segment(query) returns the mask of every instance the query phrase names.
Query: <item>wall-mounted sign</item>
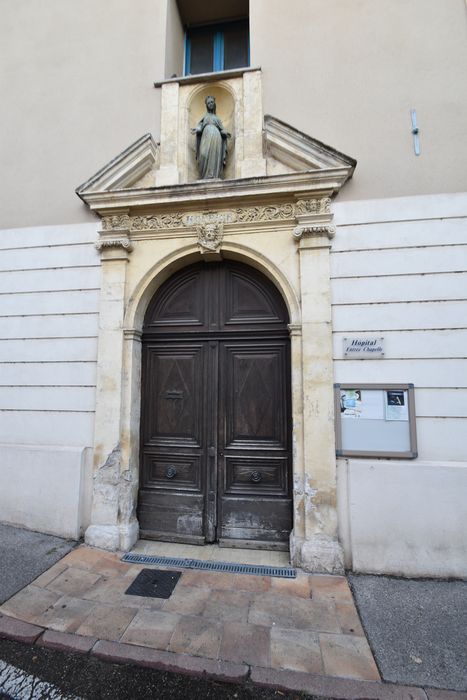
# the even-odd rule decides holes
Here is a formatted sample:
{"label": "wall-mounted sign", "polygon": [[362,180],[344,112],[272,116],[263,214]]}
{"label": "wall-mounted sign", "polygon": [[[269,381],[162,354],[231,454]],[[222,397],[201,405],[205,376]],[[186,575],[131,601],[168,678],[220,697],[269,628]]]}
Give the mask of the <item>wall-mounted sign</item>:
{"label": "wall-mounted sign", "polygon": [[349,359],[374,359],[384,357],[385,353],[384,342],[384,337],[343,337],[343,357]]}
{"label": "wall-mounted sign", "polygon": [[335,384],[336,451],[338,456],[415,458],[417,454],[415,423],[414,388],[412,384]]}

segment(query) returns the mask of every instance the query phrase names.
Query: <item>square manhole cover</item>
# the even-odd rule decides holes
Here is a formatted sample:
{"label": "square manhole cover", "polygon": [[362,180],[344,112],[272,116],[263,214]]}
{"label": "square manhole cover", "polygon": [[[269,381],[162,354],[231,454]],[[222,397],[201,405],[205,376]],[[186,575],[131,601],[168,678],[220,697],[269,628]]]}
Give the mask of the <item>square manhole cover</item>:
{"label": "square manhole cover", "polygon": [[128,595],[135,595],[147,597],[169,598],[175,587],[181,575],[181,572],[173,571],[163,571],[151,569],[143,569],[124,593]]}

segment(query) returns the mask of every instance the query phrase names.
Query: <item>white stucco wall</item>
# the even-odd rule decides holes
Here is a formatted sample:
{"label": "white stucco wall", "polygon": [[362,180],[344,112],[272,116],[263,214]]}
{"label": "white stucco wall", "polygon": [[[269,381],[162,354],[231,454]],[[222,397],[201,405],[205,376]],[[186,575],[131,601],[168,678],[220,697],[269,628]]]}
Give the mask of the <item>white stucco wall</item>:
{"label": "white stucco wall", "polygon": [[[465,489],[467,478],[467,457],[464,436],[467,414],[466,307],[467,195],[454,194],[333,204],[337,229],[331,252],[335,382],[414,382],[415,388],[419,458],[415,460],[338,460],[338,499],[340,534],[348,565],[358,571],[423,576],[467,576]],[[90,471],[94,421],[100,261],[93,245],[97,235],[96,224],[1,230],[0,311],[0,520],[76,538],[89,523]],[[342,359],[342,335],[383,334],[387,353],[384,360],[352,361]]]}
{"label": "white stucco wall", "polygon": [[69,537],[78,537],[89,520],[91,446],[93,439],[100,275],[100,261],[94,246],[97,228],[95,224],[9,229],[0,232],[1,267],[0,272],[0,451],[0,512],[2,521]]}
{"label": "white stucco wall", "polygon": [[[467,362],[465,350],[467,335],[467,195],[455,194],[335,204],[337,232],[332,251],[334,366],[335,381],[341,383],[414,382],[419,457],[415,460],[348,459],[338,461],[340,534],[345,549],[347,565],[358,571],[416,576],[467,576],[467,541],[465,496],[467,481],[467,449],[464,436],[467,425]],[[385,358],[378,360],[343,360],[343,337],[366,333],[385,337]]]}

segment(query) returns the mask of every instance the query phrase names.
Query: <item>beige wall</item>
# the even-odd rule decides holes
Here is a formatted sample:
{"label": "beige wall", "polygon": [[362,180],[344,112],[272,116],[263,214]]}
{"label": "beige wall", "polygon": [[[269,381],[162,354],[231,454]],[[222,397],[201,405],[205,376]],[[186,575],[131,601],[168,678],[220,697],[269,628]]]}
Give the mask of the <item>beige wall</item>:
{"label": "beige wall", "polygon": [[[184,68],[184,28],[182,24],[176,0],[167,0],[167,22],[166,43],[165,78],[170,78],[174,75],[179,76],[183,74]],[[160,79],[160,75],[155,79]]]}
{"label": "beige wall", "polygon": [[[467,94],[464,88],[467,64],[467,10],[463,0],[272,0],[250,0],[251,63],[263,68],[264,110],[359,160],[355,178],[342,190],[341,200],[467,190],[465,147],[467,140]],[[88,221],[93,217],[73,193],[76,187],[148,130],[159,139],[160,91],[153,88],[153,81],[181,71],[183,47],[181,27],[174,0],[42,0],[1,0],[0,46],[4,57],[0,85],[3,108],[0,123],[1,157],[0,194],[0,228]],[[414,157],[409,109],[416,108],[419,119],[422,155]]]}
{"label": "beige wall", "polygon": [[0,45],[2,49],[2,68],[0,82],[3,109],[0,123],[1,153],[1,190],[0,228],[93,220],[91,214],[74,193],[75,188],[134,141],[148,131],[159,133],[160,91],[154,90],[153,81],[164,76],[166,17],[166,0],[60,0],[0,0]]}
{"label": "beige wall", "polygon": [[[357,159],[358,165],[353,181],[343,189],[339,199],[369,198],[426,193],[464,191],[467,187],[465,156],[467,137],[467,14],[464,0],[273,0],[250,0],[251,46],[251,64],[261,66],[263,70],[264,110]],[[409,110],[417,109],[422,155],[414,157]]]}

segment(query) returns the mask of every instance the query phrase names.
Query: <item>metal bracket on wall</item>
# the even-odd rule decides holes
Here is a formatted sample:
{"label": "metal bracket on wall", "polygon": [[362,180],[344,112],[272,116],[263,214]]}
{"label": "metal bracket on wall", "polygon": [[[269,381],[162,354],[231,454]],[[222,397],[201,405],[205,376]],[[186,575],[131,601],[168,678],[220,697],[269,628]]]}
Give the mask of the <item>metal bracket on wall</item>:
{"label": "metal bracket on wall", "polygon": [[420,147],[419,128],[417,124],[417,119],[416,110],[412,109],[411,112],[412,132],[414,144],[414,151],[416,156],[420,156]]}

